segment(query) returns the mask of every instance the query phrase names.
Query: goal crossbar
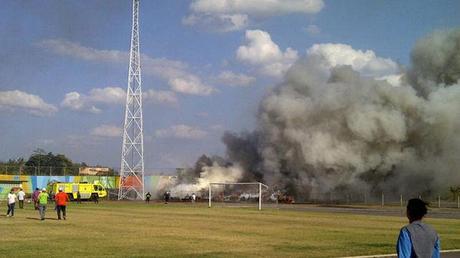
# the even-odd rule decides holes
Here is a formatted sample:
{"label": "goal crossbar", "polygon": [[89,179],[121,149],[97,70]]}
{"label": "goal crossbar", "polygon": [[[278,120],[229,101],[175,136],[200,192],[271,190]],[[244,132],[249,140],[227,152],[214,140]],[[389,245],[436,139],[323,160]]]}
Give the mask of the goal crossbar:
{"label": "goal crossbar", "polygon": [[251,182],[231,183],[223,183],[216,182],[212,183],[209,183],[209,194],[208,199],[209,197],[209,202],[208,207],[211,208],[212,206],[212,185],[258,185],[258,192],[259,190],[258,197],[258,210],[261,210],[262,208],[262,187],[266,188],[264,189],[268,189],[270,188],[266,185],[262,183],[258,182]]}

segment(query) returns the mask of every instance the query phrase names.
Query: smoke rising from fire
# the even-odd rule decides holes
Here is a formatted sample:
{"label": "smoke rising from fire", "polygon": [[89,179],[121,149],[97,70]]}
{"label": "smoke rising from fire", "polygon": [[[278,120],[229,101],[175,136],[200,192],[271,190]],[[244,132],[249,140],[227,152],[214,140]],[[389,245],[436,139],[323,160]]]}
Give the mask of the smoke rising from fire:
{"label": "smoke rising from fire", "polygon": [[362,76],[350,66],[338,66],[326,71],[322,70],[315,59],[300,60],[289,70],[282,83],[268,94],[261,102],[258,117],[258,126],[255,132],[238,134],[227,132],[223,137],[229,158],[245,170],[244,179],[257,179],[286,190],[296,196],[308,196],[313,190],[324,192],[346,188],[350,189],[391,190],[400,193],[428,193],[460,182],[460,96],[460,29],[448,31],[436,32],[417,42],[411,56],[411,64],[399,87],[391,86],[388,82]]}
{"label": "smoke rising from fire", "polygon": [[171,193],[175,196],[183,197],[187,194],[197,193],[204,189],[208,189],[209,183],[231,183],[236,182],[240,180],[243,173],[242,169],[238,166],[233,166],[225,167],[215,163],[211,166],[204,166],[199,176],[194,183],[188,181],[180,183],[176,185],[171,189]]}

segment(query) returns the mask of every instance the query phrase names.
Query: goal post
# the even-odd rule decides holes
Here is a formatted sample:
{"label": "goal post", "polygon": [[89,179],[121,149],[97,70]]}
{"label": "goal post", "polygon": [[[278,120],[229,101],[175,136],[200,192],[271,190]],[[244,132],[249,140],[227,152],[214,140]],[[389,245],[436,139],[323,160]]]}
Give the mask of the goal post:
{"label": "goal post", "polygon": [[[269,188],[268,186],[262,183],[258,182],[245,182],[241,183],[209,183],[208,190],[209,188],[208,197],[208,207],[211,208],[212,206],[212,202],[213,194],[212,187],[215,186],[219,186],[224,187],[228,186],[232,187],[237,186],[251,186],[257,187],[258,211],[262,209],[262,199],[263,190],[268,190]],[[251,196],[250,194],[245,194],[248,196],[248,200]],[[241,199],[241,192],[239,198]]]}

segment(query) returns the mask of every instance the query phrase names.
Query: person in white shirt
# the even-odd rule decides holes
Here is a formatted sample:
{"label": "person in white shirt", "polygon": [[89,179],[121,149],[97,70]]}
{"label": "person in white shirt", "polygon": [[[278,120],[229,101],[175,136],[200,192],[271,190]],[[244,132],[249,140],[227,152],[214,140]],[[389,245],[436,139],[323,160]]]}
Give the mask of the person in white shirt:
{"label": "person in white shirt", "polygon": [[7,197],[8,201],[8,210],[6,216],[9,217],[11,216],[12,218],[14,215],[14,210],[16,199],[17,198],[12,188],[11,190]]}
{"label": "person in white shirt", "polygon": [[194,192],[191,197],[192,204],[193,203],[195,203],[196,199],[196,195]]}
{"label": "person in white shirt", "polygon": [[26,195],[22,188],[21,188],[17,195],[18,195],[19,207],[21,209],[23,209],[25,196]]}

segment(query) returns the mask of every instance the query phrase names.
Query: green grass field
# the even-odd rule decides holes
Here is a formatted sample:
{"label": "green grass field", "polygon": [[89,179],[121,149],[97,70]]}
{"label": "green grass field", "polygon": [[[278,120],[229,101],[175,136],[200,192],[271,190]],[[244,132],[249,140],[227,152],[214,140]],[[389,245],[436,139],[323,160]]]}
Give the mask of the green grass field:
{"label": "green grass field", "polygon": [[[68,219],[59,221],[51,205],[45,221],[38,220],[38,214],[29,203],[24,210],[16,209],[15,218],[5,218],[6,206],[3,201],[0,219],[0,257],[154,257],[334,257],[371,254],[394,253],[395,241],[399,232],[399,228],[406,223],[406,218],[400,217],[378,216],[268,209],[258,211],[254,208],[236,208],[224,207],[208,208],[203,204],[146,204],[138,202],[101,202],[98,206],[92,203],[72,204],[68,207]],[[432,224],[441,236],[442,249],[460,249],[460,219],[427,219],[428,223]]]}

